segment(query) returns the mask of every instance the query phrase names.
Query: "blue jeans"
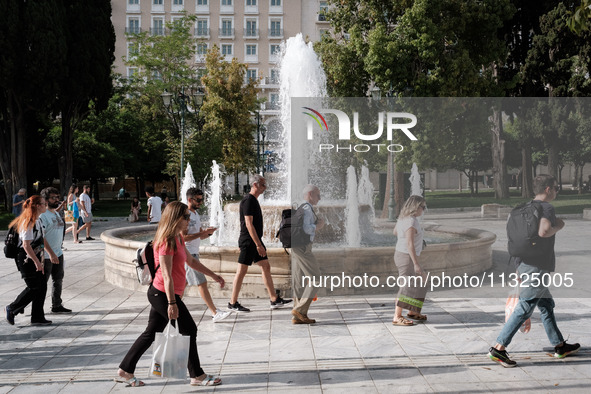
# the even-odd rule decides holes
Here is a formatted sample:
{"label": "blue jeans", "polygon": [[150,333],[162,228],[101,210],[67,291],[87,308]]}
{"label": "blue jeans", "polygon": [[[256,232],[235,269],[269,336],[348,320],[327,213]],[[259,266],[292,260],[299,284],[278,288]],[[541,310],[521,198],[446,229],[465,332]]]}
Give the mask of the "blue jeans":
{"label": "blue jeans", "polygon": [[[522,262],[518,268],[518,272],[523,281],[520,288],[519,301],[509,319],[504,326],[497,339],[497,343],[506,347],[509,345],[514,335],[525,321],[530,318],[536,306],[540,309],[542,321],[547,335],[550,342],[553,346],[557,346],[564,341],[563,336],[557,326],[554,311],[555,304],[549,289],[541,284],[542,275],[548,272]],[[539,273],[538,280],[532,280],[532,274]]]}

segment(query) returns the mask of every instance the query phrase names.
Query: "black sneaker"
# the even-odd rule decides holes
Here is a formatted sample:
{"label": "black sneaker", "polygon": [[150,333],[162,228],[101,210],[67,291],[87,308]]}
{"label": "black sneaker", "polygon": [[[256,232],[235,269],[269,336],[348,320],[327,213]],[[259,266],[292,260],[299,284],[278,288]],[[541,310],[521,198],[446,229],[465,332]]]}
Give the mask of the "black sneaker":
{"label": "black sneaker", "polygon": [[275,309],[280,308],[286,305],[287,304],[292,302],[292,299],[284,299],[278,296],[275,301],[270,301],[271,309]]}
{"label": "black sneaker", "polygon": [[44,326],[51,325],[52,323],[52,321],[44,319],[43,320],[35,321],[31,321],[31,325],[34,326]]}
{"label": "black sneaker", "polygon": [[577,353],[580,348],[580,344],[579,343],[571,344],[567,344],[565,340],[563,346],[557,347],[555,347],[555,352],[554,357],[557,358],[563,358],[569,355]]}
{"label": "black sneaker", "polygon": [[5,310],[6,312],[6,318],[7,322],[11,325],[14,325],[15,323],[14,316],[15,318],[15,316],[10,307],[11,306],[6,306]]}
{"label": "black sneaker", "polygon": [[86,237],[87,242],[88,241],[91,241],[96,240],[94,238],[90,237]]}
{"label": "black sneaker", "polygon": [[250,312],[250,309],[242,306],[237,300],[234,304],[228,303],[228,309],[231,310],[239,312]]}
{"label": "black sneaker", "polygon": [[516,362],[510,359],[506,351],[504,350],[498,350],[493,347],[492,346],[489,350],[488,356],[491,360],[496,362],[500,364],[504,367],[507,368],[511,368],[516,366],[517,364]]}
{"label": "black sneaker", "polygon": [[52,313],[60,314],[68,314],[72,313],[72,310],[69,309],[64,307],[65,306],[61,305],[60,306],[52,308]]}

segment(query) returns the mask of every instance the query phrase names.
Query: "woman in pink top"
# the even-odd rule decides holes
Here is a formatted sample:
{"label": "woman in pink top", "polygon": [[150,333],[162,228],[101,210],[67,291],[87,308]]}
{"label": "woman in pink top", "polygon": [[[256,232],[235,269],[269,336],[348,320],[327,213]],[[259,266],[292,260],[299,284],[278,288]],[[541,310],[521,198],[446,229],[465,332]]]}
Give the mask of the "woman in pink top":
{"label": "woman in pink top", "polygon": [[190,336],[190,344],[188,366],[189,374],[191,378],[191,385],[215,386],[221,384],[221,378],[205,374],[200,365],[196,341],[197,327],[190,313],[181,298],[186,284],[185,273],[185,261],[190,267],[211,277],[224,287],[224,279],[210,270],[193,257],[186,249],[182,233],[187,229],[190,217],[188,206],[180,202],[172,202],[166,208],[163,213],[153,242],[156,272],[152,285],[148,288],[148,297],[151,307],[147,328],[134,343],[121,363],[118,375],[130,386],[144,386],[143,382],[139,381],[134,375],[137,362],[154,341],[156,332],[162,332],[168,323],[169,319],[176,319],[181,334]]}

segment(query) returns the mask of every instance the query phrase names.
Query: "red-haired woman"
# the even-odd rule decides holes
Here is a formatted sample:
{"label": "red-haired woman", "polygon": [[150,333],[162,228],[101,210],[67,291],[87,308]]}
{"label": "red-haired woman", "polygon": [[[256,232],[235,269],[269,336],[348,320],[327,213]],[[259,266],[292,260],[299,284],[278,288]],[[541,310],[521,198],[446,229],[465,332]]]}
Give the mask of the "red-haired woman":
{"label": "red-haired woman", "polygon": [[20,250],[16,259],[17,266],[27,286],[12,303],[6,307],[6,318],[9,324],[14,325],[15,314],[23,313],[27,304],[32,303],[31,318],[31,325],[48,325],[52,322],[45,319],[44,308],[47,286],[47,281],[44,275],[43,250],[44,242],[41,224],[38,220],[40,215],[46,211],[46,202],[40,195],[33,195],[23,203],[22,213],[10,223],[9,227],[15,227],[19,234]]}

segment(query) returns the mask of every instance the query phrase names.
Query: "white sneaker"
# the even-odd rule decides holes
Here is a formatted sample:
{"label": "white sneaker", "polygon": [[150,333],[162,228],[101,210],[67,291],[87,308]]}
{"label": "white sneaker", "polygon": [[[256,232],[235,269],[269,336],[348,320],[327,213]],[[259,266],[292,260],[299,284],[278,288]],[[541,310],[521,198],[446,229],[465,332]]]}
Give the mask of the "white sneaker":
{"label": "white sneaker", "polygon": [[218,310],[216,314],[213,316],[212,317],[212,321],[215,323],[225,319],[226,318],[233,313],[231,312],[233,311],[226,311]]}

